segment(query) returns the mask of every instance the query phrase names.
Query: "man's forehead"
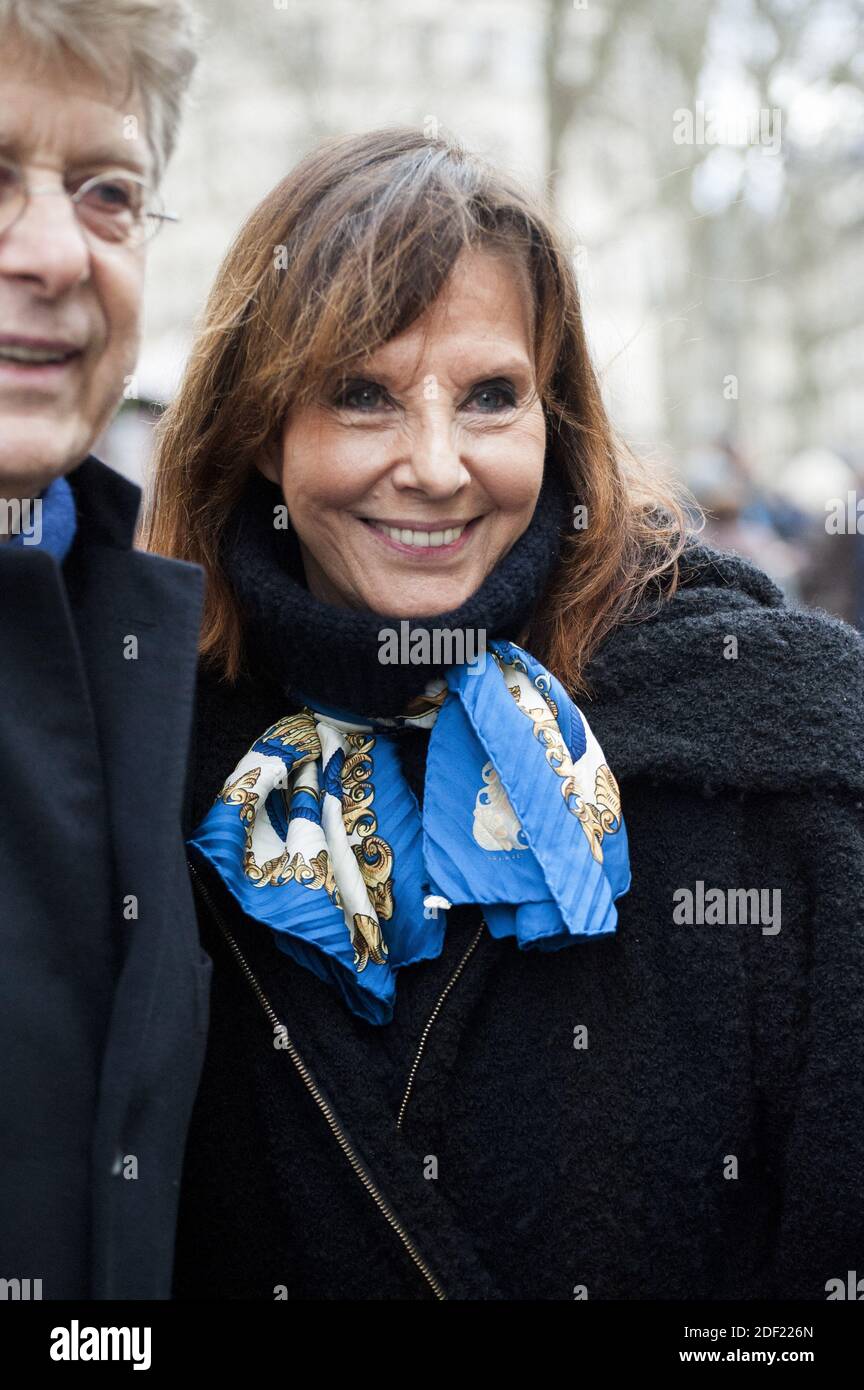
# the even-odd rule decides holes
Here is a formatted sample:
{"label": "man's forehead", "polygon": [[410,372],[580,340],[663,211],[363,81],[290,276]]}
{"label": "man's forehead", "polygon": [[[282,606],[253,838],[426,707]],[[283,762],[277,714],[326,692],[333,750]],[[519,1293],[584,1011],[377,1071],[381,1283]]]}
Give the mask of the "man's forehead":
{"label": "man's forehead", "polygon": [[137,95],[88,72],[25,66],[24,72],[16,72],[4,63],[4,73],[0,77],[0,150],[19,159],[56,162],[66,165],[120,166],[148,175],[153,165],[144,127],[144,113]]}

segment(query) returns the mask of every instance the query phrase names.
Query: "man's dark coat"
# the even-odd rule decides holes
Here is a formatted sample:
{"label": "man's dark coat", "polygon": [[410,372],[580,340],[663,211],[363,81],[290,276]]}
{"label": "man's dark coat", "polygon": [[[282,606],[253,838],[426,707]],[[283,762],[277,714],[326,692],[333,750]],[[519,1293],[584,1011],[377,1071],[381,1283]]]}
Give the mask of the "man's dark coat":
{"label": "man's dark coat", "polygon": [[186,1130],[203,1057],[211,964],[199,947],[180,831],[202,591],[202,573],[194,567],[131,549],[140,491],[91,457],[70,475],[78,516],[77,536],[61,570],[53,556],[30,546],[0,546],[0,1162],[0,1279],[42,1281],[42,1298],[163,1298],[170,1292],[177,1199]]}

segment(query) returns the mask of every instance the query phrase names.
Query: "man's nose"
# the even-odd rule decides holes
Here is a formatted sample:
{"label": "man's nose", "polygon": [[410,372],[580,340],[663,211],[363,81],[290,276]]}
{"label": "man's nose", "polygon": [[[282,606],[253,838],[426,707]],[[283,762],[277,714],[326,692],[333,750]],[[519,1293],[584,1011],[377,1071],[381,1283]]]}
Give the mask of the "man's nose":
{"label": "man's nose", "polygon": [[62,187],[41,188],[31,193],[19,217],[0,237],[0,276],[24,279],[38,286],[47,298],[56,298],[89,277],[90,253],[83,228],[79,224],[73,205]]}

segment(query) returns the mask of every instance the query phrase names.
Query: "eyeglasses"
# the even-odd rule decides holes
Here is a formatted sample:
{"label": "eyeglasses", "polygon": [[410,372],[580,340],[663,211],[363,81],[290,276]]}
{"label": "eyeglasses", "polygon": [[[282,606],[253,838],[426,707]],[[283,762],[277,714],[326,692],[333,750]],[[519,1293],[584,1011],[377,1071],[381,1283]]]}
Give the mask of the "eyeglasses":
{"label": "eyeglasses", "polygon": [[110,171],[88,178],[73,189],[57,187],[28,188],[23,171],[19,166],[0,159],[0,237],[21,217],[30,197],[51,194],[62,194],[70,199],[79,223],[83,228],[104,243],[132,248],[151,240],[166,221],[179,222],[179,217],[164,210],[161,200],[142,177],[126,171]]}

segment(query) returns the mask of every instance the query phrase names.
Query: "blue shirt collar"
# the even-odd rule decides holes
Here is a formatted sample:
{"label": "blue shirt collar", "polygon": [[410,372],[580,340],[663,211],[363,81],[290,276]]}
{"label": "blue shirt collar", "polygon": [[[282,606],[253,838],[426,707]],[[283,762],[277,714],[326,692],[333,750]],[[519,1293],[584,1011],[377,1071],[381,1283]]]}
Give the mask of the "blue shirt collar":
{"label": "blue shirt collar", "polygon": [[74,494],[66,477],[62,476],[55,479],[35,500],[27,525],[10,539],[10,544],[37,548],[49,552],[61,563],[69,552],[77,530],[77,515]]}

